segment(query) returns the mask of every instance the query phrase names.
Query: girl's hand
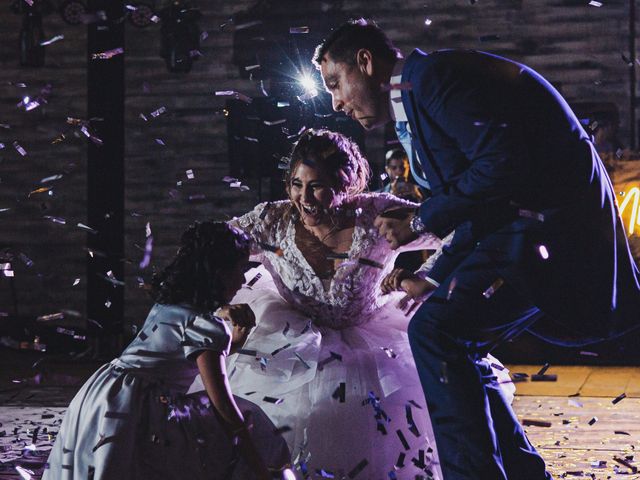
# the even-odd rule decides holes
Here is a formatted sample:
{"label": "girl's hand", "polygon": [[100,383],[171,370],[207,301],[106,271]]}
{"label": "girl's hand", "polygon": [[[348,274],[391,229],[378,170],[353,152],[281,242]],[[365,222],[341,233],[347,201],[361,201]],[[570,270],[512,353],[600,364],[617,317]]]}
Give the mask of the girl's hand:
{"label": "girl's hand", "polygon": [[417,276],[408,270],[400,268],[397,268],[384,278],[381,284],[381,288],[382,294],[388,294],[394,291],[402,290],[401,282],[407,279],[414,278],[418,278]]}
{"label": "girl's hand", "polygon": [[397,305],[407,316],[414,312],[421,303],[437,288],[430,282],[421,278],[409,271],[404,269],[395,269],[382,281],[381,288],[383,295],[398,290],[406,292],[406,295],[399,301]]}
{"label": "girl's hand", "polygon": [[231,344],[230,353],[234,353],[241,349],[248,337],[251,329],[247,327],[242,327],[236,324],[233,327],[231,334]]}
{"label": "girl's hand", "polygon": [[231,322],[232,327],[231,336],[231,344],[230,353],[233,354],[243,346],[247,339],[252,328],[255,327],[256,321],[255,315],[248,304],[236,304],[234,305],[227,305],[220,308],[216,313],[217,316]]}
{"label": "girl's hand", "polygon": [[250,329],[255,327],[256,321],[255,315],[248,304],[236,304],[232,305],[226,305],[222,307],[216,312],[216,316],[222,318],[231,322],[232,326],[238,326]]}

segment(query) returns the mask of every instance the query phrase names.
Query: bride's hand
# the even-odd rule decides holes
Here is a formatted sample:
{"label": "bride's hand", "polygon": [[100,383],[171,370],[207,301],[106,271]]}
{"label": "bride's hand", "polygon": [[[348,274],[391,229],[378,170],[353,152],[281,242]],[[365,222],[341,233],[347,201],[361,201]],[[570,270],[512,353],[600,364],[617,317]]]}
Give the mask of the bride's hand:
{"label": "bride's hand", "polygon": [[389,274],[384,278],[381,284],[381,288],[382,294],[388,294],[393,291],[402,290],[401,283],[405,280],[409,279],[413,277],[418,278],[418,277],[408,270],[400,268],[396,268]]}

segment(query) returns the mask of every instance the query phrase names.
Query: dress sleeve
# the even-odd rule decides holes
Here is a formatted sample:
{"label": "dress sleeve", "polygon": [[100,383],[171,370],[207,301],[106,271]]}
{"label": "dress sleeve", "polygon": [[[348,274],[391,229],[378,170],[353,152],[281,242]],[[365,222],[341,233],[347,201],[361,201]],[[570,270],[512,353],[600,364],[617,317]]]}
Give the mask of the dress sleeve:
{"label": "dress sleeve", "polygon": [[183,338],[181,343],[184,352],[185,358],[190,358],[195,354],[205,350],[209,350],[228,355],[230,347],[231,335],[226,325],[222,319],[212,316],[205,317],[205,316],[196,315],[189,318],[185,325]]}
{"label": "dress sleeve", "polygon": [[251,211],[239,217],[234,218],[227,223],[241,230],[251,237],[253,241],[251,248],[251,260],[261,262],[265,248],[271,246],[274,242],[281,220],[287,207],[286,202],[280,201],[278,202],[264,202],[259,204]]}

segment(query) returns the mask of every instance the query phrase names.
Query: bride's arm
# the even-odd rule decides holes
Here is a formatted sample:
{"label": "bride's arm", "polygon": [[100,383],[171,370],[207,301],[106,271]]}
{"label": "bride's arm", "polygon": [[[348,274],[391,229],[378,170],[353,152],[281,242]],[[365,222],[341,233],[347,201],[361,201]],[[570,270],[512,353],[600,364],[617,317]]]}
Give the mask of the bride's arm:
{"label": "bride's arm", "polygon": [[[282,218],[284,210],[283,202],[264,202],[259,204],[252,210],[242,216],[233,218],[226,223],[241,230],[251,237],[253,241],[251,245],[250,260],[261,262],[265,247],[268,249],[275,236],[275,229],[278,228],[278,220]],[[274,244],[273,247],[279,247]]]}

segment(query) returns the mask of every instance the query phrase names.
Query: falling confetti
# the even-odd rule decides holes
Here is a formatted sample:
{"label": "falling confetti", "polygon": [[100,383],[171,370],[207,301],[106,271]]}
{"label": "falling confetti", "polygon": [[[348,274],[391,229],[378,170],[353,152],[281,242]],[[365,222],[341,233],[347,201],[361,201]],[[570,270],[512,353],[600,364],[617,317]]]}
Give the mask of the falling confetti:
{"label": "falling confetti", "polygon": [[124,49],[121,47],[117,47],[119,48],[112,49],[104,52],[96,53],[92,54],[91,57],[92,60],[105,60],[113,58],[113,57],[124,53]]}

